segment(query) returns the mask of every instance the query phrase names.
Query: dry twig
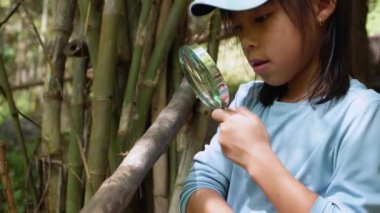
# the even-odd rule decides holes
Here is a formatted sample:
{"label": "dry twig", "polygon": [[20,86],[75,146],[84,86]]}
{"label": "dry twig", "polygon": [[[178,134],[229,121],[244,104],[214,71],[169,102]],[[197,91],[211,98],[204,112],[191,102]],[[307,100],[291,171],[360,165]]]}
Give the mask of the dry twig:
{"label": "dry twig", "polygon": [[13,213],[17,212],[17,211],[14,198],[10,180],[8,168],[6,158],[6,147],[4,143],[0,143],[0,172],[2,179],[2,181],[4,188],[8,205],[8,211],[9,213]]}
{"label": "dry twig", "polygon": [[19,7],[22,3],[21,1],[19,2],[17,2],[16,5],[6,17],[3,21],[0,22],[0,28],[13,16],[18,9]]}

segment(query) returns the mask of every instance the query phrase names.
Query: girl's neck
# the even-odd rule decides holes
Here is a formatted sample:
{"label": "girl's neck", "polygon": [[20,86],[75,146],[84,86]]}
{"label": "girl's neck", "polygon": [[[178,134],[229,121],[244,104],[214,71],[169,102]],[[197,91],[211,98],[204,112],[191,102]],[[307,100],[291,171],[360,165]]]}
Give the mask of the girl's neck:
{"label": "girl's neck", "polygon": [[294,76],[292,80],[288,82],[287,87],[288,85],[287,92],[281,97],[280,101],[283,102],[297,102],[306,100],[310,98],[313,88],[313,78],[319,68],[319,63],[316,56],[304,69],[303,69]]}

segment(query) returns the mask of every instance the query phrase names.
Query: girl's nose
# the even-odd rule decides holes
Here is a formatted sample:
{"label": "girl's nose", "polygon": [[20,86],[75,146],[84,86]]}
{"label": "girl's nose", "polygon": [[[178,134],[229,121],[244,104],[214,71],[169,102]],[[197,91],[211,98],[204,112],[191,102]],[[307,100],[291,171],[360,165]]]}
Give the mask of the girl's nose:
{"label": "girl's nose", "polygon": [[250,43],[243,43],[242,41],[242,47],[245,52],[248,52],[254,49],[255,49],[256,46],[254,44]]}
{"label": "girl's nose", "polygon": [[248,51],[250,51],[256,48],[257,48],[258,45],[256,41],[252,35],[252,33],[249,37],[249,35],[240,35],[240,39],[242,47],[245,52]]}

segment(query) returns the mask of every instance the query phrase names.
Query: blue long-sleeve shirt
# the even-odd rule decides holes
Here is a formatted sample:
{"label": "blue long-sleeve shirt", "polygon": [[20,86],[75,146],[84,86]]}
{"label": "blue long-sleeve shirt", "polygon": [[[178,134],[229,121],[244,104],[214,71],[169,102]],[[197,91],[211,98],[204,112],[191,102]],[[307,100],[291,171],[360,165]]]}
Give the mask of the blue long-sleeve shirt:
{"label": "blue long-sleeve shirt", "polygon": [[[351,80],[349,92],[342,98],[338,100],[333,100],[321,105],[311,105],[308,101],[295,103],[276,102],[270,107],[265,108],[257,100],[257,83],[253,82],[241,86],[238,91],[234,100],[231,104],[231,108],[245,106],[260,117],[270,136],[272,150],[292,175],[308,188],[320,195],[310,212],[324,212],[328,213],[337,212],[380,212],[380,95],[373,91],[367,89],[358,80]],[[186,204],[192,193],[201,188],[213,189],[226,199],[229,206],[237,213],[266,212],[276,212],[275,208],[245,170],[225,157],[217,140],[217,133],[213,138],[210,145],[206,145],[205,150],[197,154],[194,158],[194,162],[184,186],[181,198],[181,212],[185,212]]]}

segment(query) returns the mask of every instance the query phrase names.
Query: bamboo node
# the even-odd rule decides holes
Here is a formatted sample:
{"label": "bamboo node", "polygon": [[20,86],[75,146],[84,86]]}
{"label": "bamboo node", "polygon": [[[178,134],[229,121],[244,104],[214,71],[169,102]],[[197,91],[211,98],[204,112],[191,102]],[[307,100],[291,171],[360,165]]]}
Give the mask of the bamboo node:
{"label": "bamboo node", "polygon": [[62,98],[61,94],[57,91],[47,91],[43,94],[43,98],[45,99],[52,100],[62,100]]}
{"label": "bamboo node", "polygon": [[77,102],[71,102],[70,106],[75,107],[75,106],[79,107],[80,106],[81,107],[85,105],[85,102],[83,101],[79,101]]}
{"label": "bamboo node", "polygon": [[124,151],[126,152],[121,152],[120,155],[125,158],[129,153],[129,151]]}
{"label": "bamboo node", "polygon": [[145,26],[139,25],[138,28],[136,38],[136,45],[141,46],[143,46],[145,42],[147,33],[147,27]]}
{"label": "bamboo node", "polygon": [[110,95],[108,96],[93,96],[91,99],[93,100],[91,101],[104,102],[112,100],[112,96]]}
{"label": "bamboo node", "polygon": [[67,44],[63,52],[68,57],[89,57],[89,52],[88,47],[86,41],[79,39],[75,39],[71,41]]}
{"label": "bamboo node", "polygon": [[128,127],[130,122],[131,113],[132,109],[132,105],[131,104],[127,105],[129,106],[123,107],[119,124],[119,128],[118,133],[120,135],[126,135],[128,131]]}
{"label": "bamboo node", "polygon": [[144,80],[142,83],[143,86],[149,88],[155,88],[158,82],[158,78],[157,78],[153,80]]}

